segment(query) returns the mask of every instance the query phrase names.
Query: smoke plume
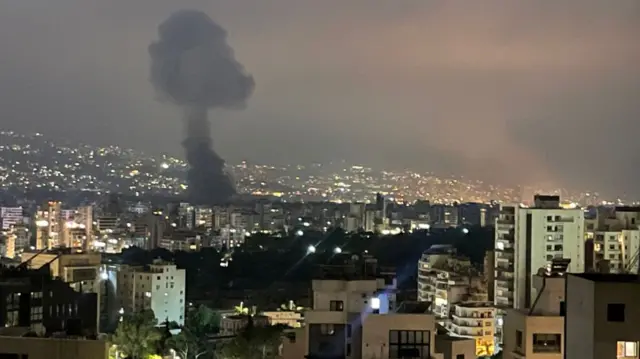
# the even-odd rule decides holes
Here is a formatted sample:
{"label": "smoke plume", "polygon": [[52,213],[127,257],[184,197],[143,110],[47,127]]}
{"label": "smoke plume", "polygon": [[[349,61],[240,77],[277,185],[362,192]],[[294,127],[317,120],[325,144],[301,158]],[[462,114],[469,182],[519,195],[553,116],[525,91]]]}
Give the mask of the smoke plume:
{"label": "smoke plume", "polygon": [[232,49],[226,42],[227,32],[201,11],[183,10],[173,14],[159,26],[159,39],[148,47],[151,60],[151,81],[162,101],[169,102],[181,107],[186,128],[186,139],[182,142],[190,168],[187,177],[189,186],[188,190],[190,201],[194,203],[213,204],[226,201],[235,193],[235,189],[224,169],[224,161],[213,150],[208,111],[215,108],[242,109],[252,93],[255,85],[253,77],[246,73],[242,65],[236,60]]}

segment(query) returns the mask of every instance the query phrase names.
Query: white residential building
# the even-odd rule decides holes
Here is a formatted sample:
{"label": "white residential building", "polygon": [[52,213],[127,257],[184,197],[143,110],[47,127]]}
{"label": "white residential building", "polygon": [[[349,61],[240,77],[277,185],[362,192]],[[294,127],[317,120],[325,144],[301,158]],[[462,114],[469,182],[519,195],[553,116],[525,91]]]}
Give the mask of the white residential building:
{"label": "white residential building", "polygon": [[121,266],[117,278],[117,295],[123,312],[128,313],[149,309],[153,311],[159,323],[167,321],[175,322],[179,325],[184,325],[185,307],[185,269],[178,269],[174,264],[170,264],[159,261],[155,262],[146,268],[142,267]]}
{"label": "white residential building", "polygon": [[493,355],[495,350],[495,324],[496,310],[492,303],[488,302],[467,302],[453,305],[452,320],[445,325],[451,336],[470,338],[475,340],[476,346],[476,355],[480,357]]}
{"label": "white residential building", "polygon": [[454,247],[443,245],[434,245],[422,254],[418,267],[418,301],[431,303],[431,311],[439,318],[449,319],[454,304],[470,301],[488,301],[488,296],[484,279],[474,269],[469,259],[456,256]]}
{"label": "white residential building", "polygon": [[11,227],[23,222],[24,218],[23,209],[22,207],[0,207],[0,220],[1,230],[7,230]]}
{"label": "white residential building", "polygon": [[588,269],[600,270],[605,269],[613,273],[638,273],[638,256],[640,249],[640,207],[616,207],[615,209],[609,208],[598,208],[596,218],[589,221],[590,228],[586,230],[586,239],[593,241],[593,250],[591,254],[588,250]]}
{"label": "white residential building", "polygon": [[521,205],[511,206],[503,206],[496,221],[495,248],[495,304],[500,307],[529,308],[537,295],[532,283],[532,277],[541,268],[547,268],[553,259],[565,259],[570,260],[568,271],[576,273],[584,272],[585,264],[584,211],[579,208],[562,208],[558,196],[535,195],[533,207],[526,207]]}

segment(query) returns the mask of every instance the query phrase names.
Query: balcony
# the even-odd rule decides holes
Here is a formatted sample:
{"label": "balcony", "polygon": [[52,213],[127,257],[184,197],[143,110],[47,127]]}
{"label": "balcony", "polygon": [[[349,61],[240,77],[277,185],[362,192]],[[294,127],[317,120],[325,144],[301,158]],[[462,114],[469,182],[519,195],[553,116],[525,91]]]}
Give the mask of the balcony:
{"label": "balcony", "polygon": [[495,299],[495,303],[498,308],[511,308],[513,305],[513,300],[511,300],[508,298],[503,297],[496,295]]}
{"label": "balcony", "polygon": [[506,282],[508,283],[502,282],[496,282],[495,286],[496,292],[496,297],[499,293],[501,297],[507,298],[512,298],[513,296],[513,284]]}
{"label": "balcony", "polygon": [[464,318],[459,317],[455,315],[454,314],[454,318],[452,322],[455,325],[462,328],[468,328],[472,329],[479,328],[483,327],[483,324],[481,320],[475,320]]}
{"label": "balcony", "polygon": [[461,336],[478,337],[483,336],[483,330],[479,327],[475,327],[461,326],[451,322],[448,326],[449,331],[450,331],[455,334]]}
{"label": "balcony", "polygon": [[497,219],[496,222],[497,224],[502,225],[515,225],[515,221],[514,220],[504,219]]}
{"label": "balcony", "polygon": [[550,220],[547,220],[548,223],[571,223],[575,222],[575,218],[571,217],[566,217],[568,218],[554,218]]}
{"label": "balcony", "polygon": [[495,270],[500,273],[500,272],[505,273],[513,273],[514,271],[514,267],[512,264],[509,264],[505,265],[496,265]]}
{"label": "balcony", "polygon": [[509,262],[513,260],[513,255],[507,252],[496,251],[495,258],[496,261],[509,261]]}
{"label": "balcony", "polygon": [[435,296],[438,298],[446,300],[448,297],[447,291],[445,290],[441,290],[439,289],[435,291]]}

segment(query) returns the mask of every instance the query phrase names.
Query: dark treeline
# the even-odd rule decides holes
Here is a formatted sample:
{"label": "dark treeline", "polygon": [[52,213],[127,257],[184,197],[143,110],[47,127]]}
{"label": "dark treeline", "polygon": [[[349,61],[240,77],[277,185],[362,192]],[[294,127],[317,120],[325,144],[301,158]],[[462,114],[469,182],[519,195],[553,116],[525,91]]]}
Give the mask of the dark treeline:
{"label": "dark treeline", "polygon": [[[423,252],[435,244],[451,244],[457,248],[458,254],[468,257],[481,270],[485,252],[493,247],[493,229],[489,227],[481,228],[469,228],[468,233],[464,233],[460,228],[427,232],[423,231],[392,236],[379,236],[372,234],[346,234],[339,228],[327,233],[309,232],[302,236],[287,236],[280,238],[265,236],[254,236],[247,238],[245,245],[235,249],[227,267],[220,266],[225,250],[219,252],[212,248],[205,248],[197,252],[172,252],[162,249],[147,251],[137,248],[131,248],[124,251],[120,258],[124,263],[139,264],[148,264],[158,258],[175,262],[178,267],[186,269],[188,293],[190,298],[198,298],[219,290],[231,288],[254,289],[265,288],[276,282],[308,282],[312,277],[314,265],[328,262],[335,254],[335,248],[339,247],[343,254],[359,255],[368,254],[376,258],[380,267],[394,267],[401,281],[408,286],[414,285],[418,261]],[[316,252],[311,254],[307,253],[309,246],[315,246]]]}

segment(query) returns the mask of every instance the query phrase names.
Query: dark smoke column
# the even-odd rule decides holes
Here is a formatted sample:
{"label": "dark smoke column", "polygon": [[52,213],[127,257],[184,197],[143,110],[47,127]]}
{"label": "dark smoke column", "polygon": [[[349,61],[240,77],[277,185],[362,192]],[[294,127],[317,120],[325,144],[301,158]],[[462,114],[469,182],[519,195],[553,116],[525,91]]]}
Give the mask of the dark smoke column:
{"label": "dark smoke column", "polygon": [[224,170],[224,161],[213,151],[208,111],[215,108],[242,109],[253,91],[255,84],[253,77],[246,73],[242,65],[236,61],[233,51],[226,41],[227,32],[201,11],[183,10],[173,14],[159,26],[159,39],[148,47],[151,60],[151,81],[162,100],[182,107],[186,129],[186,138],[183,143],[190,168],[187,176],[189,198],[191,202],[201,204],[214,204],[226,201],[235,193],[234,186]]}

